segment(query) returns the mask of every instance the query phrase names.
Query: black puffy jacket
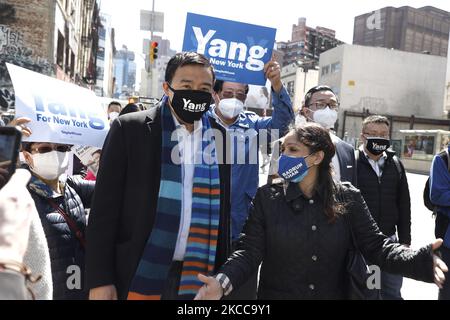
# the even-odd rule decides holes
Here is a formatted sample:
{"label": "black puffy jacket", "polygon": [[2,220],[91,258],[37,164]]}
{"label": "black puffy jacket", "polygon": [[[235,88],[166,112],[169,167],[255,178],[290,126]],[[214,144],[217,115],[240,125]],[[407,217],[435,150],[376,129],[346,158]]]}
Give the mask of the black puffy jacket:
{"label": "black puffy jacket", "polygon": [[366,202],[372,216],[383,233],[389,236],[395,235],[397,230],[400,243],[410,245],[411,243],[411,220],[410,197],[406,173],[400,161],[399,162],[401,175],[393,159],[394,153],[387,151],[388,156],[385,161],[381,177],[379,179],[368,160],[363,151],[359,150],[359,159],[357,165],[357,186]]}
{"label": "black puffy jacket", "polygon": [[359,247],[365,256],[386,271],[429,282],[433,282],[433,261],[430,246],[415,251],[395,243],[380,232],[358,190],[349,186],[340,187],[347,200],[345,213],[350,219],[341,216],[332,224],[323,212],[322,200],[318,194],[311,199],[306,199],[302,194],[298,185],[290,183],[285,193],[282,185],[267,185],[259,189],[254,200],[249,216],[238,244],[237,249],[220,271],[228,276],[234,289],[238,287],[262,264],[258,292],[258,299],[346,299],[346,258],[352,245],[348,220],[351,224]]}
{"label": "black puffy jacket", "polygon": [[[74,233],[69,227],[62,215],[57,212],[49,202],[49,198],[60,207],[71,217],[76,224],[79,230],[84,234],[86,223],[86,217],[85,208],[89,208],[95,185],[95,182],[83,180],[80,176],[66,177],[61,177],[61,181],[65,183],[64,190],[64,197],[53,192],[51,188],[35,177],[33,176],[28,186],[37,208],[47,240],[50,254],[53,285],[53,299],[58,300],[74,300],[85,299],[88,297],[87,290],[84,285],[84,250]],[[81,275],[80,280],[72,276],[77,274]],[[79,270],[68,268],[71,266],[78,266]],[[72,288],[69,288],[67,284],[68,280]],[[82,289],[77,289],[79,283]]]}

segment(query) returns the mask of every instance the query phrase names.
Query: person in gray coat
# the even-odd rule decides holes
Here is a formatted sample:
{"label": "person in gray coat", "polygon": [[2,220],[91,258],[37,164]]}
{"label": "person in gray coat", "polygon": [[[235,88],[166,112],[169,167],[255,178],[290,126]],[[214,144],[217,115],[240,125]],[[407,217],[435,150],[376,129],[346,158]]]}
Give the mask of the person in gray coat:
{"label": "person in gray coat", "polygon": [[27,280],[32,278],[29,270],[23,263],[24,256],[28,245],[29,233],[32,216],[37,216],[36,208],[26,186],[31,176],[29,172],[19,169],[11,178],[9,182],[0,190],[0,300],[23,300],[33,298],[27,287]]}

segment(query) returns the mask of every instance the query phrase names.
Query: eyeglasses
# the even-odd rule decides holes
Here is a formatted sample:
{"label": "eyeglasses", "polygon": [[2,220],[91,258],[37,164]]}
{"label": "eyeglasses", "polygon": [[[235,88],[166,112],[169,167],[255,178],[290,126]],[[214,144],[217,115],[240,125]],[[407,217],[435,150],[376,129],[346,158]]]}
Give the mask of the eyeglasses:
{"label": "eyeglasses", "polygon": [[387,139],[389,139],[389,134],[386,135],[384,134],[371,133],[363,132],[363,135],[367,137],[377,137]]}
{"label": "eyeglasses", "polygon": [[59,145],[54,147],[50,146],[42,146],[32,149],[32,151],[35,151],[41,154],[48,153],[53,151],[64,152],[69,152],[71,148],[71,146],[63,145]]}
{"label": "eyeglasses", "polygon": [[242,92],[224,91],[223,90],[222,95],[223,97],[227,99],[231,99],[231,98],[235,97],[239,100],[243,102],[246,100],[247,94],[246,94]]}
{"label": "eyeglasses", "polygon": [[317,102],[309,105],[308,107],[314,106],[316,110],[319,110],[324,109],[327,107],[328,107],[335,110],[339,108],[340,104],[339,102],[332,102],[328,103],[324,102]]}

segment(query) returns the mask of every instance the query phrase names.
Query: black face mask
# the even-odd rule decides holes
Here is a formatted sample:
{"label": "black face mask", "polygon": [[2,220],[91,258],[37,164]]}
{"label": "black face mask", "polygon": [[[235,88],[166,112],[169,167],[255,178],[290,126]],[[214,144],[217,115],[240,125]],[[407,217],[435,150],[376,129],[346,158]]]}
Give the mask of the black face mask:
{"label": "black face mask", "polygon": [[192,124],[196,121],[200,120],[205,112],[206,113],[209,109],[212,98],[211,93],[203,91],[195,90],[175,90],[169,85],[170,90],[174,93],[173,97],[171,101],[171,105],[174,111],[179,118],[185,123]]}
{"label": "black face mask", "polygon": [[388,149],[390,145],[390,141],[388,139],[375,137],[369,137],[368,139],[367,137],[366,147],[368,151],[372,154],[377,156],[380,155]]}

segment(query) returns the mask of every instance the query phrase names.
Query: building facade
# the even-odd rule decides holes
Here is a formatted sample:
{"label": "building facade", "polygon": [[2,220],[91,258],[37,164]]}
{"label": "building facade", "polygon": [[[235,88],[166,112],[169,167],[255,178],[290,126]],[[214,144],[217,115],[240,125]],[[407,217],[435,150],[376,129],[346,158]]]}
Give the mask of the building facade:
{"label": "building facade", "polygon": [[282,60],[282,67],[300,61],[314,61],[318,63],[320,54],[343,43],[335,38],[335,31],[330,29],[321,27],[311,28],[306,25],[306,18],[299,18],[298,24],[293,26],[291,40],[287,42],[277,42],[277,50],[281,52]]}
{"label": "building facade", "polygon": [[[147,39],[144,39],[143,44],[143,52],[146,58],[145,64],[146,68],[141,70],[140,95],[142,96],[154,98],[161,98],[163,94],[162,86],[165,79],[165,70],[169,61],[177,52],[170,47],[170,41],[159,36],[154,35],[151,41]],[[150,43],[154,41],[158,43],[157,59],[151,65],[149,58]],[[147,72],[151,70],[151,72]]]}
{"label": "building facade", "polygon": [[111,27],[111,18],[109,15],[101,14],[101,26],[99,32],[99,49],[97,55],[97,71],[95,91],[98,96],[105,97],[113,97],[115,81],[114,68],[114,57],[116,53],[115,42],[115,35],[114,28]]}
{"label": "building facade", "polygon": [[98,46],[99,8],[95,0],[3,0],[0,7],[0,108],[4,110],[14,107],[14,90],[5,63],[6,62],[66,81],[74,82],[85,87],[93,89],[96,75],[96,58]]}
{"label": "building facade", "polygon": [[354,29],[353,44],[392,49],[410,52],[422,53],[426,52],[435,55],[446,57],[448,52],[448,47],[450,23],[450,13],[446,11],[429,6],[416,9],[408,6],[398,8],[390,7],[383,8],[374,12],[364,14],[355,18]]}
{"label": "building facade", "polygon": [[114,92],[114,97],[117,98],[125,99],[130,96],[134,95],[136,84],[136,73],[135,52],[129,51],[127,47],[123,45],[121,50],[118,50],[115,55],[114,60],[115,85]]}
{"label": "building facade", "polygon": [[[431,120],[421,125],[417,125],[413,129],[449,129],[445,127],[435,127],[431,124],[444,118],[444,96],[447,61],[444,57],[362,46],[352,45],[342,45],[321,55],[320,62],[320,75],[319,84],[328,85],[336,92],[339,97],[341,105],[340,109],[338,133],[341,137],[346,135],[353,139],[358,139],[361,128],[362,116],[358,116],[344,119],[344,112],[363,113],[373,113],[408,119],[423,118]],[[393,139],[400,129],[412,129],[410,122],[405,122],[393,124]]]}
{"label": "building facade", "polygon": [[296,111],[300,109],[303,103],[304,97],[307,91],[314,86],[318,85],[319,77],[319,72],[315,66],[304,66],[294,63],[283,67],[281,71],[281,80],[286,88],[293,104],[294,110]]}

